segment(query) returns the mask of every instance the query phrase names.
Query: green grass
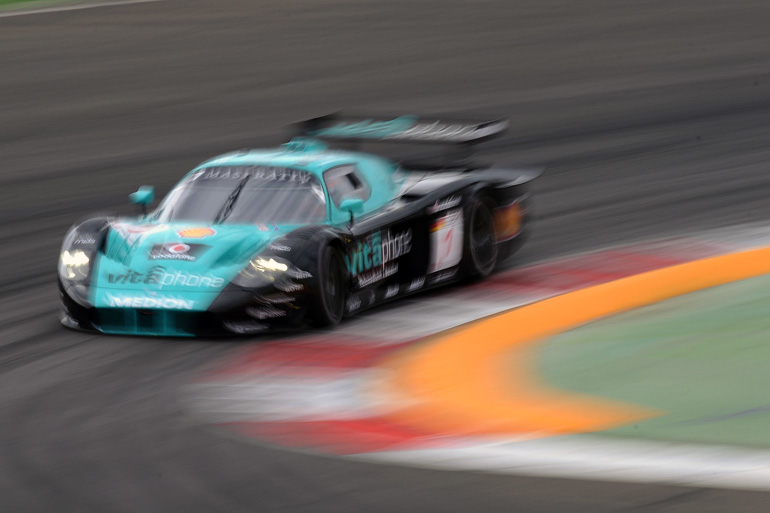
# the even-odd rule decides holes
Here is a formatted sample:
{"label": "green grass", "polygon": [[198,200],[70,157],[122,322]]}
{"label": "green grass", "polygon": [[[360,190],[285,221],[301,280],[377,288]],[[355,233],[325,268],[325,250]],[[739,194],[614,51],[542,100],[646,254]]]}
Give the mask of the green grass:
{"label": "green grass", "polygon": [[58,3],[63,3],[67,0],[0,0],[0,8],[7,7],[15,6],[19,6],[19,4],[35,4],[42,5]]}
{"label": "green grass", "polygon": [[27,3],[34,0],[0,0],[0,6],[7,5],[23,3]]}
{"label": "green grass", "polygon": [[687,295],[599,321],[552,338],[545,345],[539,358],[540,370],[548,382],[557,387],[663,410],[668,414],[647,421],[610,430],[607,434],[665,440],[770,447],[770,279],[769,275]]}

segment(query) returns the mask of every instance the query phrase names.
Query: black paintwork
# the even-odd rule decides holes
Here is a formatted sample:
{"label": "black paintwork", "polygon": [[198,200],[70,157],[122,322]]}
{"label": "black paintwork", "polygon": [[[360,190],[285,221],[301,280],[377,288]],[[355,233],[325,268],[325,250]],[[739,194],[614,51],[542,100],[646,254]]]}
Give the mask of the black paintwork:
{"label": "black paintwork", "polygon": [[[528,183],[539,175],[541,171],[488,168],[466,168],[425,171],[405,171],[409,176],[397,200],[380,211],[354,220],[353,224],[343,228],[320,225],[304,226],[269,244],[258,256],[287,262],[295,275],[276,279],[259,287],[245,289],[234,283],[228,284],[206,312],[167,312],[159,310],[138,310],[132,313],[135,322],[144,323],[150,332],[155,323],[172,322],[191,335],[214,335],[256,334],[269,330],[308,328],[311,309],[318,308],[320,297],[320,252],[327,244],[337,247],[345,260],[344,316],[349,316],[368,308],[414,293],[472,277],[468,260],[468,218],[475,198],[482,198],[496,209],[518,202],[521,215],[521,228],[515,236],[497,243],[498,263],[510,256],[522,244],[530,221]],[[98,329],[108,314],[122,315],[128,310],[98,311],[88,303],[88,279],[81,286],[62,282],[60,277],[59,285],[62,301],[62,323],[73,329]],[[435,244],[431,240],[431,227],[453,220],[462,224],[461,260],[435,269],[430,268]],[[99,218],[82,223],[71,232],[73,237],[87,237],[95,240],[90,250],[98,251],[105,237],[109,219]],[[456,250],[452,255],[457,258],[461,256]]]}

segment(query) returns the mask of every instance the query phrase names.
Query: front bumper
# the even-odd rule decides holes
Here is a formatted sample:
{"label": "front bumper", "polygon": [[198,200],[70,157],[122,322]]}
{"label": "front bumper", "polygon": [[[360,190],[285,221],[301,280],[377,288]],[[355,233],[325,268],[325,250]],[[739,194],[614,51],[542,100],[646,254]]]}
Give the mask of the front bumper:
{"label": "front bumper", "polygon": [[305,327],[306,308],[299,306],[300,301],[272,289],[260,292],[231,288],[222,292],[205,311],[188,311],[160,308],[96,307],[81,299],[77,301],[60,282],[59,286],[62,305],[60,320],[64,326],[78,330],[94,331],[110,334],[142,336],[191,337],[208,337],[254,335],[271,331],[300,329]]}

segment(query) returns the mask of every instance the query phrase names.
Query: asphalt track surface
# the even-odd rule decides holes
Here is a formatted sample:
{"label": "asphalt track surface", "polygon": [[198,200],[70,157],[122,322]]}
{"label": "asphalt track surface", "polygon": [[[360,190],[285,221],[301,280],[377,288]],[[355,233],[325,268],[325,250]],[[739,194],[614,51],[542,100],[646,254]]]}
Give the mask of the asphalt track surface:
{"label": "asphalt track surface", "polygon": [[0,511],[262,512],[454,511],[591,512],[767,511],[767,494],[734,491],[441,472],[354,463],[248,444],[210,432],[180,410],[176,390],[204,366],[251,341],[161,340],[93,336],[61,329],[56,318],[55,262],[63,233],[73,221],[93,211],[130,212],[124,195],[147,182],[162,192],[199,160],[229,149],[279,142],[276,126],[338,108],[383,112],[469,112],[511,116],[511,134],[488,148],[498,161],[549,166],[536,186],[537,231],[517,260],[523,263],[633,240],[770,219],[770,38],[767,2],[698,0],[627,2],[589,0],[487,1],[169,1],[0,19],[0,221]]}

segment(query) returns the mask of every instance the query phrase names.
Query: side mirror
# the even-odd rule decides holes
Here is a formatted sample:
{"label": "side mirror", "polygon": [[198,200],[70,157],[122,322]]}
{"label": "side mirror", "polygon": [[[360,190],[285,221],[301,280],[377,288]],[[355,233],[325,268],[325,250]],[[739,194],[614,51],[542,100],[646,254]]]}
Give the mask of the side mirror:
{"label": "side mirror", "polygon": [[340,210],[349,212],[350,216],[350,225],[352,226],[354,222],[354,214],[363,212],[364,208],[363,209],[364,204],[363,200],[359,198],[350,198],[343,200],[340,206]]}
{"label": "side mirror", "polygon": [[129,197],[131,203],[140,205],[142,209],[142,213],[146,216],[147,212],[147,206],[154,201],[154,186],[142,186],[135,192],[130,194]]}

